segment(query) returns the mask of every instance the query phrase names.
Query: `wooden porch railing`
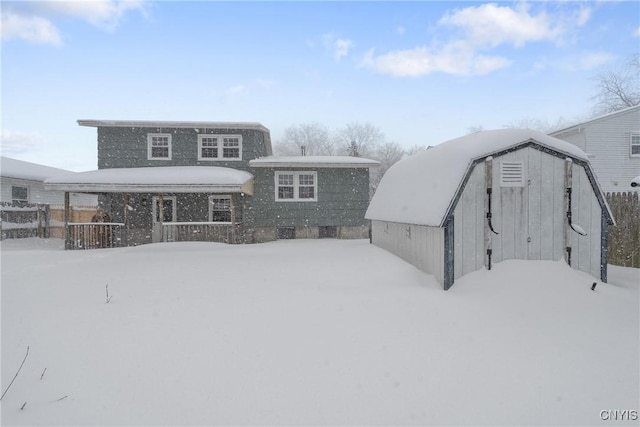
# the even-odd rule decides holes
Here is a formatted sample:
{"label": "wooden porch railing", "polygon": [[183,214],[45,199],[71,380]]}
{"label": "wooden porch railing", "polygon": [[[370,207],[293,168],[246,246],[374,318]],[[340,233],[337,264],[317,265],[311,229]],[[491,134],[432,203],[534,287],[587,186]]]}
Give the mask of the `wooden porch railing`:
{"label": "wooden porch railing", "polygon": [[108,248],[126,246],[126,240],[124,234],[124,223],[68,223],[67,228],[65,242],[65,249],[87,249]]}
{"label": "wooden porch railing", "polygon": [[163,224],[163,241],[168,242],[191,241],[219,242],[228,243],[235,243],[236,227],[230,222],[173,222]]}

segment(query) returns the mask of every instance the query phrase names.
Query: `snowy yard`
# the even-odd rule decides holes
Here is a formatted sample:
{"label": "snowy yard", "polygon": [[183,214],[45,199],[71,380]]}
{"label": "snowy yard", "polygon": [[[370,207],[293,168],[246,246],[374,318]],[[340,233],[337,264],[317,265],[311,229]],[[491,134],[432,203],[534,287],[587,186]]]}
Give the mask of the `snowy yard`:
{"label": "snowy yard", "polygon": [[[507,261],[460,278],[449,292],[442,291],[432,277],[365,241],[303,240],[232,246],[212,243],[179,243],[87,251],[62,251],[60,239],[2,241],[2,392],[9,386],[29,346],[29,354],[20,373],[2,401],[1,425],[520,425],[638,425],[638,421],[602,421],[602,414],[639,409],[639,270],[610,267],[610,282],[590,289],[594,279],[559,262]],[[112,301],[106,303],[106,284]]]}

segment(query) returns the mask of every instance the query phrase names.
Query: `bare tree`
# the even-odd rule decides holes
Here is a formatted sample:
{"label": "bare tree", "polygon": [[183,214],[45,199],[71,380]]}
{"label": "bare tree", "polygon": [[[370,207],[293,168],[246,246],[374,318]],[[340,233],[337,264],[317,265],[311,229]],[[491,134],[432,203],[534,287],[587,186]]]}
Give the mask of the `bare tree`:
{"label": "bare tree", "polygon": [[313,122],[304,124],[294,125],[286,129],[283,136],[274,146],[274,152],[279,155],[286,155],[290,156],[301,155],[303,146],[306,155],[335,155],[334,141],[330,137],[328,129],[324,125]]}
{"label": "bare tree", "polygon": [[504,125],[503,128],[524,128],[537,130],[543,133],[550,133],[554,131],[569,126],[576,121],[569,121],[562,117],[557,118],[553,123],[545,119],[529,117],[525,117],[515,122],[510,122]]}
{"label": "bare tree", "polygon": [[405,151],[397,142],[387,142],[379,145],[374,156],[374,159],[380,161],[380,166],[372,170],[372,173],[370,177],[370,181],[372,192],[374,192],[383,176],[390,167],[404,157]]}
{"label": "bare tree", "polygon": [[365,157],[374,157],[376,151],[379,145],[383,143],[385,138],[384,133],[377,127],[367,122],[365,123],[353,122],[348,124],[343,128],[339,129],[335,134],[333,139],[336,145],[344,153],[352,155],[356,153],[360,156]]}
{"label": "bare tree", "polygon": [[604,114],[640,104],[640,54],[635,53],[625,63],[616,68],[612,68],[602,71],[595,77],[597,92],[592,98],[595,102],[594,115],[599,115]]}

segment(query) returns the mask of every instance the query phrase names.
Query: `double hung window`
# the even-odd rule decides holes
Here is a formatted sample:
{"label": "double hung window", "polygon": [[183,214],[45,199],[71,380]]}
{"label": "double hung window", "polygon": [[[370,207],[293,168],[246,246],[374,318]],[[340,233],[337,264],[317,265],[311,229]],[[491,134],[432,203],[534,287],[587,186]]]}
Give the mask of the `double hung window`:
{"label": "double hung window", "polygon": [[637,134],[631,134],[630,141],[630,155],[633,156],[640,156],[640,134],[636,133]]}
{"label": "double hung window", "polygon": [[171,134],[148,134],[148,160],[171,160]]}
{"label": "double hung window", "polygon": [[29,188],[25,186],[11,186],[12,196],[12,202],[20,204],[28,203],[29,199]]}
{"label": "double hung window", "polygon": [[277,201],[317,201],[317,172],[303,172],[298,171],[294,172],[276,172],[275,177],[275,189],[276,187],[275,197]]}
{"label": "double hung window", "polygon": [[242,135],[220,135],[206,134],[198,136],[198,160],[207,160],[211,161],[216,160],[241,160],[242,142]]}
{"label": "double hung window", "polygon": [[217,196],[209,196],[209,222],[231,222],[231,197],[227,195],[221,196],[215,195]]}

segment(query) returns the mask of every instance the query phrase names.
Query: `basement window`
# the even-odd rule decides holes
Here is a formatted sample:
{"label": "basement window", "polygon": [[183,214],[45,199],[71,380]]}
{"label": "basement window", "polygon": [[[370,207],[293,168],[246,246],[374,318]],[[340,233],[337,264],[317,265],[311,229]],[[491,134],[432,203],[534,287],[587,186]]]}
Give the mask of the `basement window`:
{"label": "basement window", "polygon": [[500,187],[524,187],[524,166],[522,161],[503,161],[500,165]]}

